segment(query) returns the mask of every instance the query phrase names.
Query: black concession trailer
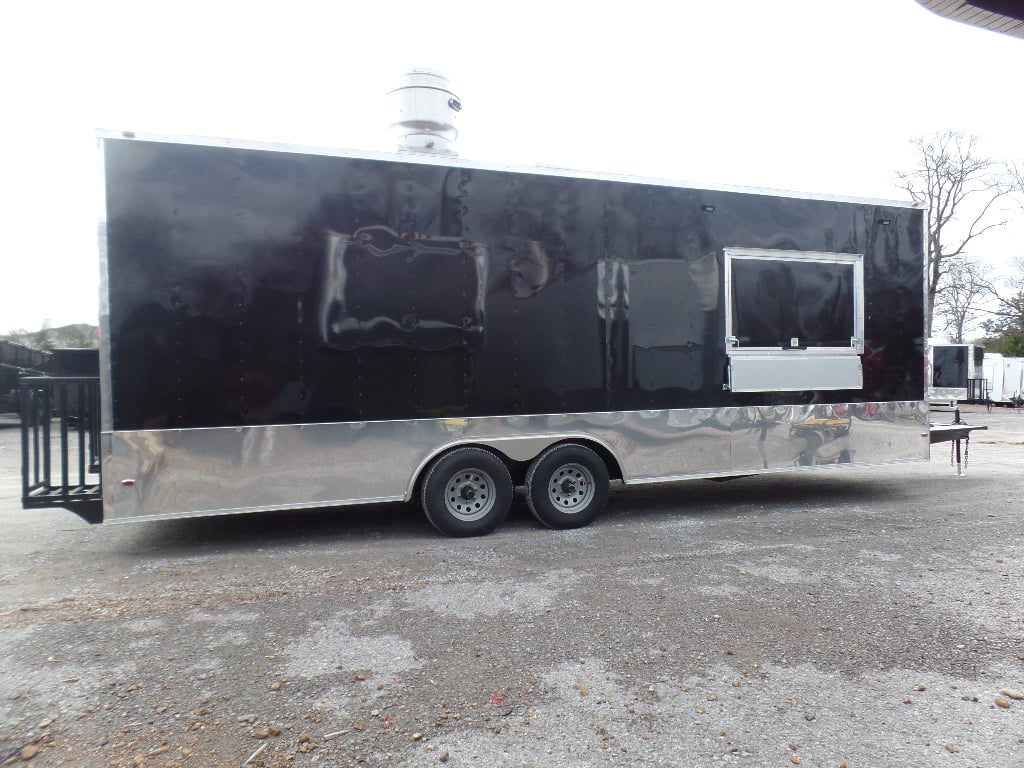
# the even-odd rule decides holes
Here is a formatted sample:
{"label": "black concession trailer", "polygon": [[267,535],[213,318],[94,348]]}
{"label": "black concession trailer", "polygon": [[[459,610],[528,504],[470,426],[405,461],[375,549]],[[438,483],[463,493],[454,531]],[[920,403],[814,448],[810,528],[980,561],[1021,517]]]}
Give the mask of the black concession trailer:
{"label": "black concession trailer", "polygon": [[[628,484],[928,460],[930,443],[923,360],[923,211],[911,204],[690,185],[547,169],[517,169],[419,153],[388,154],[109,134],[100,137],[105,217],[102,223],[98,471],[58,481],[41,468],[48,441],[25,435],[25,505],[57,504],[111,522],[417,499],[436,528],[450,535],[485,534],[503,521],[517,486],[540,521],[555,528],[585,525],[602,509],[611,479]],[[38,396],[58,383],[26,383]]]}

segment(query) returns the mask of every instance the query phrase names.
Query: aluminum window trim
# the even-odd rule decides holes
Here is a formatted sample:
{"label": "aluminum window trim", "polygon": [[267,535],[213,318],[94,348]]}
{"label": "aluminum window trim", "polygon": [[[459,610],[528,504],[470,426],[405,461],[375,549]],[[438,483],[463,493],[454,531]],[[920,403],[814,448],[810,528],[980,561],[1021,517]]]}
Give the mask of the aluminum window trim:
{"label": "aluminum window trim", "polygon": [[[864,329],[865,311],[863,253],[848,253],[733,247],[725,247],[724,255],[725,350],[729,357],[777,355],[781,358],[846,355],[859,355],[864,353]],[[776,346],[766,347],[738,346],[733,331],[733,262],[737,260],[754,260],[758,259],[823,264],[840,264],[853,266],[854,329],[849,346],[820,347],[785,349]]]}

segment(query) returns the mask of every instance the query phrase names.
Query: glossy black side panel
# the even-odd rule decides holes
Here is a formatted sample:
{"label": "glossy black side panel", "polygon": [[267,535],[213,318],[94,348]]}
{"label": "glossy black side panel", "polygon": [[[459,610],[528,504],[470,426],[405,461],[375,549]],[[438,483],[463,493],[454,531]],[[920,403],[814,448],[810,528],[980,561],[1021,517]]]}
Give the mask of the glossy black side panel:
{"label": "glossy black side panel", "polygon": [[[766,403],[913,400],[923,397],[921,212],[906,209],[629,183],[252,150],[109,139],[105,144],[112,397],[114,429],[131,429],[716,406]],[[864,389],[853,392],[733,394],[725,390],[723,249],[728,247],[863,253],[866,291]]]}

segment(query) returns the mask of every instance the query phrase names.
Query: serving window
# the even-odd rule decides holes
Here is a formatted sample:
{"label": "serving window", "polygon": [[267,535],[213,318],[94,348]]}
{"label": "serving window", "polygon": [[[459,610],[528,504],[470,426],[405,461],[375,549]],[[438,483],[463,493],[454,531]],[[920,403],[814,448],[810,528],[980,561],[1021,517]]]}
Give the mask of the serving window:
{"label": "serving window", "polygon": [[729,387],[734,391],[799,391],[821,389],[861,389],[863,382],[859,355],[863,352],[864,298],[862,254],[855,254],[731,248],[725,250],[725,312],[726,348],[729,358]]}

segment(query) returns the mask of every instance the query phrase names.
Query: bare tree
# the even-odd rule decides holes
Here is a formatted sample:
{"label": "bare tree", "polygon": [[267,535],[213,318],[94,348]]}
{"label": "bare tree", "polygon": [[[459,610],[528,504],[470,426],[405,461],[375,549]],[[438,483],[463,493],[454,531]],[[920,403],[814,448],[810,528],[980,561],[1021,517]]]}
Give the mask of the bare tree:
{"label": "bare tree", "polygon": [[98,327],[87,323],[79,323],[53,328],[51,321],[46,319],[38,331],[30,331],[23,329],[12,330],[6,334],[0,335],[1,339],[36,349],[47,350],[62,348],[98,348]]}
{"label": "bare tree", "polygon": [[1006,163],[1007,171],[1007,175],[1009,176],[1011,184],[1015,191],[1024,192],[1024,161],[1010,161]]}
{"label": "bare tree", "polygon": [[930,136],[913,138],[912,143],[917,152],[918,166],[915,170],[897,173],[898,184],[909,193],[914,201],[927,206],[926,282],[925,333],[930,337],[937,296],[949,283],[942,281],[948,269],[948,260],[960,256],[971,241],[990,229],[1004,225],[1007,219],[994,220],[990,213],[994,203],[1008,191],[996,175],[1000,167],[995,160],[977,155],[977,137],[950,130],[946,130]]}
{"label": "bare tree", "polygon": [[1012,161],[1007,163],[1006,168],[1011,190],[1014,194],[1020,197],[1021,206],[1024,207],[1024,161]]}
{"label": "bare tree", "polygon": [[37,349],[46,350],[53,349],[55,345],[53,335],[52,323],[49,318],[44,319],[40,330],[33,335],[33,343],[30,345]]}
{"label": "bare tree", "polygon": [[949,259],[944,269],[935,302],[935,315],[942,320],[955,343],[964,343],[965,332],[973,326],[979,315],[981,301],[996,295],[995,288],[986,276],[988,269],[986,265],[962,256]]}
{"label": "bare tree", "polygon": [[996,294],[996,305],[989,320],[983,324],[988,335],[985,341],[986,349],[995,352],[1014,357],[1024,356],[1024,257],[1018,257],[1015,261],[1017,276],[1001,279],[1002,287]]}

